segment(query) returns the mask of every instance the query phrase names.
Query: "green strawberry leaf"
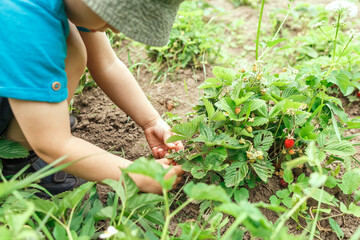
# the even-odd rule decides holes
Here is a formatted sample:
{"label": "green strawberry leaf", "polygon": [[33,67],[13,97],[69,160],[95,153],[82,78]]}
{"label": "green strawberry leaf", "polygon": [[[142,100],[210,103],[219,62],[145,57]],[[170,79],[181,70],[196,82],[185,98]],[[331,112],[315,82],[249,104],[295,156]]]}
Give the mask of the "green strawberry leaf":
{"label": "green strawberry leaf", "polygon": [[0,158],[8,159],[19,158],[23,158],[28,156],[29,154],[26,148],[20,144],[20,143],[5,139],[1,139],[3,140],[0,140]]}
{"label": "green strawberry leaf", "polygon": [[205,200],[218,201],[224,203],[232,202],[230,198],[222,187],[213,185],[208,185],[204,183],[198,183],[196,184],[192,182],[188,183],[190,184],[185,185],[184,190],[185,193],[191,198],[195,200]]}

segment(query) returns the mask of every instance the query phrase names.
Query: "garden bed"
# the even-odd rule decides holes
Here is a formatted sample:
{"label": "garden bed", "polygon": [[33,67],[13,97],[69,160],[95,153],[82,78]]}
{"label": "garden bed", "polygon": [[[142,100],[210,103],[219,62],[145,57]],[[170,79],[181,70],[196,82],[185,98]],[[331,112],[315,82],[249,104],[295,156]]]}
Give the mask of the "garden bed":
{"label": "garden bed", "polygon": [[[134,42],[123,35],[107,32],[111,44],[121,60],[126,64],[155,108],[172,127],[173,134],[167,142],[184,141],[185,150],[169,153],[174,165],[181,164],[185,173],[182,182],[172,189],[175,178],[166,178],[167,171],[152,159],[151,152],[141,128],[128,116],[114,105],[92,81],[87,72],[82,78],[75,97],[70,106],[79,121],[74,134],[114,154],[135,161],[122,172],[121,180],[103,179],[104,185],[88,182],[73,190],[61,193],[48,199],[39,198],[36,193],[47,190],[36,184],[39,180],[67,166],[60,164],[61,158],[35,172],[21,172],[0,181],[0,238],[5,240],[20,239],[55,239],[86,240],[99,238],[165,240],[209,239],[264,239],[268,240],[283,239],[360,239],[360,233],[360,104],[360,52],[357,10],[358,1],[318,1],[319,6],[308,0],[304,1],[227,0],[193,1],[187,0],[181,5],[170,36],[169,44],[163,47],[150,47]],[[5,139],[0,139],[0,159],[25,158],[29,153],[21,144]],[[162,195],[140,192],[128,174],[143,174],[161,185]]]}
{"label": "garden bed", "polygon": [[[74,108],[78,111],[76,115],[80,121],[74,135],[89,141],[109,151],[116,151],[119,155],[128,159],[134,160],[142,156],[148,156],[151,152],[141,129],[109,100],[99,88],[88,88],[75,98]],[[204,71],[191,69],[179,70],[172,76],[172,80],[151,84],[150,81],[153,77],[152,73],[145,68],[141,68],[136,77],[146,95],[160,114],[168,112],[184,117],[197,103],[200,92],[197,87],[209,76],[204,76]],[[258,19],[258,11],[248,7],[241,7],[234,9],[232,4],[227,1],[209,1],[231,13],[218,20],[223,21],[240,18],[246,19],[241,33],[245,35],[244,46],[252,43],[253,37],[256,33],[255,29]],[[274,176],[266,183],[262,183],[250,190],[249,200],[254,203],[261,202],[269,203],[269,198],[282,188],[279,176]],[[169,230],[174,233],[178,222],[193,221],[198,218],[199,206],[195,204],[191,204],[179,213],[172,221]],[[360,224],[359,218],[349,215],[334,218],[344,233],[345,239],[350,238]],[[337,235],[332,231],[327,221],[318,221],[318,228],[322,239],[338,239]],[[360,112],[359,102],[348,104],[347,99],[343,98],[343,103],[350,118],[359,116]],[[295,221],[291,220],[286,223],[291,233],[300,233],[302,230]],[[229,48],[230,53],[234,55],[239,54],[246,57],[246,49],[241,46]],[[270,1],[265,11],[275,8],[286,7],[284,1]],[[109,188],[104,186],[98,186],[100,198],[105,204]],[[277,214],[268,210],[262,210],[263,214],[273,222],[278,218]],[[341,201],[348,197],[334,190],[333,194]],[[118,56],[128,65],[127,54],[123,51]],[[130,55],[133,62],[139,55],[130,50]],[[309,201],[308,207],[317,207],[317,201]],[[206,65],[207,75],[211,74],[212,66]],[[357,147],[356,159],[360,160],[360,154],[359,147]],[[350,130],[349,134],[360,133],[358,129]],[[270,24],[269,18],[265,16],[265,25]],[[354,138],[352,142],[359,142],[359,138]],[[330,3],[324,0],[316,3]],[[245,239],[250,239],[250,235],[246,235]],[[181,183],[175,191],[180,189]],[[186,179],[190,175],[184,175]],[[300,221],[304,226],[306,224]]]}

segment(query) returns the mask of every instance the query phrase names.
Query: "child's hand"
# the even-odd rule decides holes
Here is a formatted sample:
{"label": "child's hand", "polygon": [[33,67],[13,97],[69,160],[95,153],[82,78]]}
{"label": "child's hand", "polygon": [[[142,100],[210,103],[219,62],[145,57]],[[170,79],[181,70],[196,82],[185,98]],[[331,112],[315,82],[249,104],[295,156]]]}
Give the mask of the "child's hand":
{"label": "child's hand", "polygon": [[179,141],[171,143],[165,143],[168,138],[173,135],[169,126],[163,119],[159,118],[144,128],[145,135],[147,139],[149,145],[152,150],[154,157],[159,159],[160,158],[164,158],[166,154],[169,149],[172,150],[178,151],[184,148],[184,147],[181,141]]}
{"label": "child's hand", "polygon": [[[137,185],[140,190],[140,191],[144,192],[160,194],[162,193],[162,189],[159,183],[156,181],[148,177],[142,175],[136,174],[130,174],[130,175]],[[177,166],[172,166],[172,167],[167,173],[165,176],[165,180],[175,175],[177,176],[173,186],[177,185],[182,179],[182,175],[186,172],[182,169],[180,165],[175,165]],[[162,165],[165,169],[170,167],[172,165],[173,161],[169,159],[163,158],[155,161]]]}
{"label": "child's hand", "polygon": [[175,175],[177,176],[176,180],[175,181],[174,186],[180,182],[182,178],[182,176],[185,172],[181,167],[181,165],[177,165],[176,162],[166,158],[163,158],[155,161],[157,162],[163,166],[166,169],[172,166],[172,167],[169,171],[165,176],[165,179],[169,178]]}

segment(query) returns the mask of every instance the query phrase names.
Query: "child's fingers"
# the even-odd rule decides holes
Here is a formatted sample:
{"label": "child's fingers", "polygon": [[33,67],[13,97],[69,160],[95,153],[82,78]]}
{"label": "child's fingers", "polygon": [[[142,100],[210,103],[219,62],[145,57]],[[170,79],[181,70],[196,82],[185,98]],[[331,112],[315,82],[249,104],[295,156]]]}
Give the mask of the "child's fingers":
{"label": "child's fingers", "polygon": [[158,158],[164,158],[166,154],[165,150],[161,148],[159,148],[158,151]]}
{"label": "child's fingers", "polygon": [[178,176],[180,177],[177,177],[175,181],[174,186],[181,182],[182,180],[182,176]]}
{"label": "child's fingers", "polygon": [[158,159],[161,158],[165,157],[166,152],[165,151],[164,149],[156,147],[154,147],[153,149],[152,147],[153,156]]}
{"label": "child's fingers", "polygon": [[159,162],[157,163],[163,164],[161,165],[165,168],[171,167],[169,166],[172,165],[172,167],[168,174],[168,175],[172,175],[176,174],[177,176],[181,176],[186,172],[182,169],[181,165],[177,165],[171,164],[174,163],[176,164],[176,162],[175,162],[170,159],[163,158],[155,161]]}
{"label": "child's fingers", "polygon": [[166,147],[168,147],[170,149],[176,149],[176,144],[172,143],[165,143]]}
{"label": "child's fingers", "polygon": [[158,155],[158,148],[157,147],[153,147],[152,150],[154,158],[159,158]]}
{"label": "child's fingers", "polygon": [[174,149],[176,151],[180,151],[178,150],[184,149],[183,143],[180,141],[176,141],[178,142],[169,143],[165,143],[166,147],[168,147],[170,149]]}
{"label": "child's fingers", "polygon": [[157,161],[157,162],[162,163],[168,165],[170,165],[173,161],[171,159],[163,158],[158,160]]}
{"label": "child's fingers", "polygon": [[173,166],[171,170],[174,171],[177,176],[181,176],[186,172],[182,169],[181,165],[175,165],[177,166]]}
{"label": "child's fingers", "polygon": [[176,148],[175,149],[176,151],[180,151],[180,150],[184,149],[183,143],[180,141],[176,142],[175,141]]}

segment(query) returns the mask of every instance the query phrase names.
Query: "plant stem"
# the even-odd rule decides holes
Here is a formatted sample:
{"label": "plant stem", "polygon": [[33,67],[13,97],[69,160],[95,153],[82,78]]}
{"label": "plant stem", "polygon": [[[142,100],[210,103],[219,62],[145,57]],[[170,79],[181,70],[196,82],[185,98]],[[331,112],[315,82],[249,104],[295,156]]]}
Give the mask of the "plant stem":
{"label": "plant stem", "polygon": [[165,204],[165,216],[168,217],[170,213],[169,204],[169,202],[167,192],[165,189],[161,190],[163,191],[164,200]]}
{"label": "plant stem", "polygon": [[[304,230],[305,231],[309,233],[310,231],[306,228],[301,225],[299,221],[296,221],[294,218],[294,220],[298,225],[298,226]],[[319,236],[317,235],[316,235],[315,236],[315,237],[321,240],[323,239]],[[303,217],[305,219],[312,220],[304,217],[304,216],[300,216]]]}
{"label": "plant stem", "polygon": [[333,54],[332,63],[334,63],[335,57],[336,49],[338,34],[340,26],[341,13],[339,13],[339,14],[336,27],[336,32],[334,41],[334,45]]}
{"label": "plant stem", "polygon": [[323,195],[324,188],[322,185],[320,196],[318,203],[318,205],[315,218],[314,218],[312,226],[310,235],[309,240],[313,240],[315,235],[316,226],[317,220],[319,217],[319,212],[320,212],[319,210],[321,206]]}
{"label": "plant stem", "polygon": [[135,210],[134,208],[124,222],[124,226],[127,222],[133,215],[137,209],[136,207]]}
{"label": "plant stem", "polygon": [[167,192],[165,189],[162,189],[164,199],[165,209],[165,220],[166,218],[165,222],[161,238],[161,240],[165,240],[165,238],[167,234],[168,229],[170,221],[169,218],[169,212],[170,212],[169,208],[169,204]]}
{"label": "plant stem", "polygon": [[282,121],[284,117],[284,115],[282,115],[280,120],[279,123],[278,127],[274,135],[276,138],[276,136],[281,125]]}
{"label": "plant stem", "polygon": [[323,31],[321,27],[319,27],[319,30],[329,39],[331,38]]}
{"label": "plant stem", "polygon": [[325,220],[331,218],[340,217],[346,215],[343,213],[339,214],[338,214],[326,217],[321,218],[319,221]]}
{"label": "plant stem", "polygon": [[225,240],[230,239],[231,235],[237,228],[239,224],[241,224],[242,220],[243,222],[246,217],[246,214],[245,213],[242,215],[238,216],[234,222],[233,222],[231,226],[226,232],[221,239],[221,240]]}
{"label": "plant stem", "polygon": [[299,200],[295,206],[285,215],[282,215],[281,217],[282,219],[277,226],[275,230],[270,239],[278,239],[276,238],[284,224],[285,224],[286,220],[290,218],[295,212],[303,203],[307,201],[308,198],[310,198],[310,194],[306,196],[305,196]]}
{"label": "plant stem", "polygon": [[339,14],[336,27],[336,32],[334,40],[334,46],[332,60],[331,65],[326,75],[326,76],[330,76],[329,75],[331,72],[333,68],[335,57],[336,49],[338,34],[340,26],[341,13],[339,13]]}
{"label": "plant stem", "polygon": [[118,222],[117,226],[118,225],[119,227],[122,221],[122,218],[124,214],[126,206],[126,199],[123,204],[122,202],[122,209]]}
{"label": "plant stem", "polygon": [[256,47],[256,62],[258,59],[258,55],[259,41],[260,33],[262,18],[264,8],[265,0],[262,0],[260,12],[260,16],[259,19],[257,32]]}
{"label": "plant stem", "polygon": [[[322,90],[325,95],[326,89],[326,87],[324,86],[322,86]],[[321,101],[321,105],[325,104],[324,103],[324,99],[322,96]],[[320,115],[322,112],[322,108],[319,110],[318,117],[320,117]]]}
{"label": "plant stem", "polygon": [[[41,220],[37,215],[38,214],[34,213],[33,216],[36,221],[39,225],[40,228],[43,232],[47,238],[47,239],[51,240],[55,240],[54,239],[49,231]],[[51,212],[53,211],[52,209]],[[46,215],[49,216],[51,215]]]}
{"label": "plant stem", "polygon": [[50,217],[51,217],[61,226],[66,230],[68,237],[69,240],[73,240],[73,238],[71,234],[71,232],[68,226],[66,225],[58,219],[58,218],[51,214]]}
{"label": "plant stem", "polygon": [[110,225],[113,225],[114,224],[117,213],[117,206],[119,199],[119,195],[117,194],[115,194],[113,206],[113,211],[110,223]]}
{"label": "plant stem", "polygon": [[340,55],[336,61],[336,63],[338,63],[343,54],[350,43],[352,41],[353,37],[352,35],[351,37],[347,43],[343,48]]}
{"label": "plant stem", "polygon": [[[167,233],[169,225],[170,225],[170,221],[172,218],[173,217],[184,208],[194,200],[190,198],[189,199],[176,209],[170,214],[168,215],[166,215],[166,219],[163,230],[161,237],[161,240],[165,240],[166,238]],[[167,196],[165,202],[165,207],[167,204],[166,205],[167,198]],[[167,212],[169,212],[169,210],[167,207]],[[166,192],[164,189],[163,192],[167,193]],[[164,197],[165,199],[165,196]]]}
{"label": "plant stem", "polygon": [[[274,41],[277,36],[282,28],[288,17],[289,16],[292,9],[292,4],[293,2],[289,4],[289,8],[287,13],[282,22],[277,30],[277,31],[274,35],[271,41]],[[258,58],[261,59],[266,55],[266,53],[273,47],[268,47],[264,50],[263,54]]]}
{"label": "plant stem", "polygon": [[73,217],[74,212],[77,205],[77,203],[74,207],[74,208],[71,209],[71,211],[68,222],[68,226],[70,227]]}

